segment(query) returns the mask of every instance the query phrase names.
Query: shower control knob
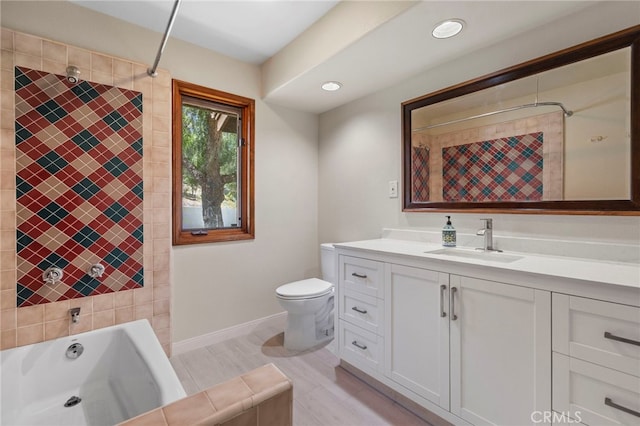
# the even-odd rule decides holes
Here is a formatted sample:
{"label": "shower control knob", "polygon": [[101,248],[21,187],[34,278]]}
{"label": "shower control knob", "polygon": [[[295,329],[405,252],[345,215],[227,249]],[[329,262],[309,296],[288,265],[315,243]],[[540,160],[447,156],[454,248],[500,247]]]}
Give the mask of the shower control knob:
{"label": "shower control knob", "polygon": [[93,278],[97,278],[102,277],[103,274],[105,270],[105,267],[101,264],[98,263],[91,266],[89,270],[87,272],[88,275]]}

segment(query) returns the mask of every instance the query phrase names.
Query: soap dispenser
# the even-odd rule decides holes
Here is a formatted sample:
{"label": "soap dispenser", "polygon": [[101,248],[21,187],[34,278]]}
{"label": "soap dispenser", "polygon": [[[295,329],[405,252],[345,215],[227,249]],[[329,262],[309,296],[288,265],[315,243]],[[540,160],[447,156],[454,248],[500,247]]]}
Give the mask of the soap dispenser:
{"label": "soap dispenser", "polygon": [[445,216],[447,219],[446,225],[443,227],[442,234],[442,245],[446,247],[456,247],[456,231],[452,224],[449,216]]}

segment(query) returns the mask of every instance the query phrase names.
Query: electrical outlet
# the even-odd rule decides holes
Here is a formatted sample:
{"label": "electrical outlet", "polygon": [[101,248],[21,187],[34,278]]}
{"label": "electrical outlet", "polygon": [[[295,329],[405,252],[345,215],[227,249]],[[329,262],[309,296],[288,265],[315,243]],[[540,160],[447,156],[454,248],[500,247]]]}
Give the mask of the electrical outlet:
{"label": "electrical outlet", "polygon": [[398,196],[398,181],[396,180],[391,180],[393,181],[389,181],[388,190],[388,194],[389,198],[397,198]]}

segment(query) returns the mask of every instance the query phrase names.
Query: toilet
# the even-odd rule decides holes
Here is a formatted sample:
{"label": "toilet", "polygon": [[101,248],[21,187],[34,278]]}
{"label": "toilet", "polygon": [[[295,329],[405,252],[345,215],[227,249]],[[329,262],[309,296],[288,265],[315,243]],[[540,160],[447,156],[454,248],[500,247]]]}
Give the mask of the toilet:
{"label": "toilet", "polygon": [[281,306],[287,311],[287,322],[284,335],[284,348],[291,350],[305,350],[333,339],[334,331],[334,249],[332,244],[321,244],[321,266],[323,279],[313,278],[297,281],[282,285],[276,289],[276,297]]}

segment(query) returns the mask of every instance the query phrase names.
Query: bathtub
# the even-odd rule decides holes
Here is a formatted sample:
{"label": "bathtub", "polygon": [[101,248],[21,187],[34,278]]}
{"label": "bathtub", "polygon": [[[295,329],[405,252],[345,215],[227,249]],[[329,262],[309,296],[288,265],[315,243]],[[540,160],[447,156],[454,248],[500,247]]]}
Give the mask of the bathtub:
{"label": "bathtub", "polygon": [[[0,406],[1,425],[112,425],[150,410],[187,396],[147,320],[140,320],[115,326],[22,347],[1,351],[0,379],[1,383]],[[74,358],[80,351],[78,343],[84,348],[80,355]]]}

